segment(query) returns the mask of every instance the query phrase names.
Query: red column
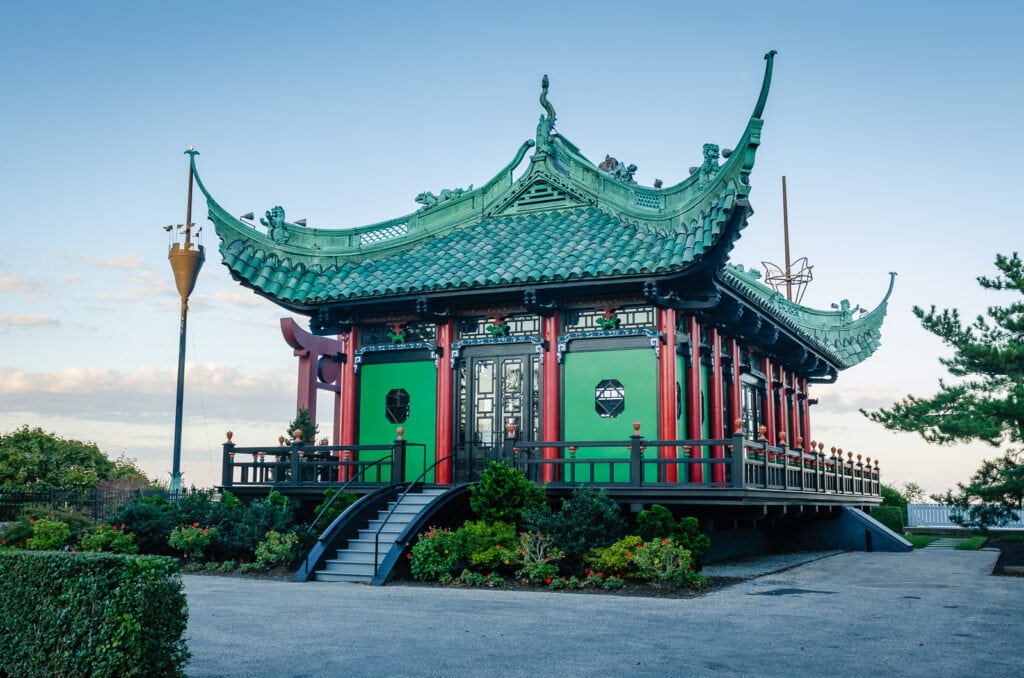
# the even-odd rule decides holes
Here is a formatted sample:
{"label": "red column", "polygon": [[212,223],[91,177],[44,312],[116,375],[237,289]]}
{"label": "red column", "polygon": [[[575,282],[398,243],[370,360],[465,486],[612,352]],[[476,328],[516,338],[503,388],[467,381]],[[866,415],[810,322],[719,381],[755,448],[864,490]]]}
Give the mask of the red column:
{"label": "red column", "polygon": [[805,447],[810,445],[810,441],[815,439],[811,435],[810,416],[810,401],[808,383],[807,378],[801,378],[801,390],[806,396],[803,401],[802,413],[803,417],[803,433],[805,440]]}
{"label": "red column", "polygon": [[[542,440],[552,442],[561,440],[561,397],[560,368],[556,357],[559,326],[559,314],[556,310],[550,317],[541,317],[542,337],[548,348],[544,356],[543,371],[542,416]],[[556,466],[546,464],[543,468],[543,482],[551,482],[556,480]],[[560,457],[560,448],[543,448],[543,459],[556,459]]]}
{"label": "red column", "polygon": [[454,334],[454,320],[450,319],[437,327],[437,345],[442,353],[437,370],[437,407],[435,459],[438,463],[435,472],[435,483],[445,485],[452,483],[452,465],[453,439],[452,430],[453,408],[453,371],[450,366],[451,347]]}
{"label": "red column", "polygon": [[779,434],[777,437],[781,444],[783,436],[780,434],[785,432],[786,446],[792,446],[791,432],[789,428],[789,410],[786,392],[787,381],[784,367],[780,366],[777,369],[777,376],[779,403],[779,410],[777,414],[777,422]]}
{"label": "red column", "polygon": [[[712,365],[713,373],[709,386],[710,412],[710,438],[724,438],[724,381],[722,372],[721,351],[721,338],[717,328],[711,328],[709,340],[712,348]],[[713,464],[711,467],[712,483],[725,483],[725,464]],[[724,448],[720,446],[714,446],[711,450],[711,458],[724,458]]]}
{"label": "red column", "polygon": [[801,408],[800,393],[798,379],[794,373],[789,376],[789,389],[792,393],[791,399],[790,418],[790,442],[792,447],[806,448],[804,442],[803,438],[800,415]]}
{"label": "red column", "polygon": [[776,445],[776,430],[775,401],[773,385],[773,367],[769,358],[765,357],[763,360],[763,370],[766,380],[765,416],[766,438],[769,445]]}
{"label": "red column", "polygon": [[[317,354],[309,349],[297,348],[292,353],[299,358],[298,364],[297,397],[296,413],[303,408],[308,410],[311,421],[316,422],[317,366]],[[294,432],[288,432],[289,440]]]}
{"label": "red column", "polygon": [[733,435],[737,434],[742,430],[742,426],[736,427],[735,420],[742,420],[741,362],[741,352],[738,342],[734,339],[730,339],[729,350],[732,357],[732,383],[730,392],[732,417],[734,421],[726,423]]}
{"label": "red column", "polygon": [[[349,332],[339,335],[339,339],[343,341],[345,359],[341,369],[340,385],[341,389],[341,397],[340,416],[337,428],[340,430],[339,445],[356,445],[356,404],[358,393],[355,369],[355,356],[357,331],[354,325]],[[353,475],[350,469],[343,467],[339,471],[339,480],[349,480]],[[354,457],[353,451],[344,450],[341,454],[342,461],[351,461]]]}
{"label": "red column", "polygon": [[[687,381],[686,385],[687,403],[688,437],[692,439],[702,439],[702,413],[703,409],[700,370],[700,326],[695,316],[689,316],[687,320],[690,354],[690,367],[687,371]],[[697,483],[703,482],[703,470],[700,464],[689,465],[690,472],[689,481]],[[692,447],[692,458],[702,458],[702,447]]]}
{"label": "red column", "polygon": [[[675,309],[658,309],[658,328],[665,338],[665,345],[661,348],[658,363],[658,392],[659,396],[658,427],[658,437],[663,440],[673,440],[677,438],[677,420],[676,415],[677,407],[676,392],[677,374],[675,352],[676,314]],[[668,482],[678,482],[678,468],[676,464],[665,466],[663,472],[659,473],[659,479]],[[661,459],[677,459],[677,451],[675,447],[661,447],[658,454]]]}

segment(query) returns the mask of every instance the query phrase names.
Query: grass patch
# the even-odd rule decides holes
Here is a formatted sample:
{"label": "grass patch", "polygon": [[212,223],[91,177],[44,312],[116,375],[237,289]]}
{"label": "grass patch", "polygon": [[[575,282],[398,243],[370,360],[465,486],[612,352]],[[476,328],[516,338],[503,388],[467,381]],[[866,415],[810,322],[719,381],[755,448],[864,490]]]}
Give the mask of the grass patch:
{"label": "grass patch", "polygon": [[942,537],[938,535],[928,535],[906,534],[903,537],[916,549],[923,548],[935,541],[939,540]]}
{"label": "grass patch", "polygon": [[978,550],[987,540],[987,536],[972,536],[956,546],[956,550]]}

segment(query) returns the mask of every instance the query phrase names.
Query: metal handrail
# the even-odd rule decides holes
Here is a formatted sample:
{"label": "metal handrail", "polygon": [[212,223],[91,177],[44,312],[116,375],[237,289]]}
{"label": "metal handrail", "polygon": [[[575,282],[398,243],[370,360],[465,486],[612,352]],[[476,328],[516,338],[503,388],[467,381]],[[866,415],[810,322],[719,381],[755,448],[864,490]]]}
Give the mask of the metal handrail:
{"label": "metal handrail", "polygon": [[424,470],[416,479],[411,482],[397,499],[375,534],[374,549],[374,577],[376,577],[379,564],[379,538],[382,531],[389,522],[395,511],[404,499],[415,486],[424,480],[428,472],[434,469],[441,463],[454,457],[456,453],[451,453],[437,460],[429,467]]}
{"label": "metal handrail", "polygon": [[389,460],[393,457],[392,453],[365,466],[354,476],[343,484],[322,509],[313,520],[306,529],[304,535],[312,531],[321,518],[327,511],[337,497],[344,493],[349,486],[368,470],[384,461]]}

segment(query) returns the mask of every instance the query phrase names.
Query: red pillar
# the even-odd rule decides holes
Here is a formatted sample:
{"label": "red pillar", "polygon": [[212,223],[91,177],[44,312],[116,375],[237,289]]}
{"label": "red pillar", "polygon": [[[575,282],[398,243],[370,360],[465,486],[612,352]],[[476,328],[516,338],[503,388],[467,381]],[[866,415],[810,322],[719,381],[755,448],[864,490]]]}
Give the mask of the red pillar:
{"label": "red pillar", "polygon": [[773,366],[769,358],[765,357],[763,360],[763,370],[766,380],[765,416],[766,438],[769,445],[776,445],[776,428],[775,401],[773,383]]}
{"label": "red pillar", "polygon": [[[343,342],[345,359],[341,369],[340,385],[341,393],[340,416],[337,427],[340,432],[339,445],[356,445],[356,417],[357,383],[355,370],[356,330],[354,326],[346,333],[339,335],[339,339]],[[339,472],[339,480],[349,480],[354,475],[350,469],[342,467]],[[353,451],[343,450],[341,454],[342,461],[351,461],[354,457]]]}
{"label": "red pillar", "polygon": [[808,383],[807,378],[801,378],[801,390],[805,396],[802,403],[803,427],[803,433],[805,440],[805,447],[810,446],[810,441],[814,440],[811,433],[810,416],[810,401]]}
{"label": "red pillar", "polygon": [[788,386],[791,393],[790,408],[790,442],[792,447],[797,448],[805,448],[805,443],[801,429],[801,405],[799,384],[796,374],[790,374]]}
{"label": "red pillar", "polygon": [[452,430],[453,408],[453,371],[449,365],[454,333],[454,320],[450,319],[437,326],[437,346],[442,356],[437,367],[437,415],[436,426],[435,459],[438,463],[435,472],[435,483],[445,485],[452,483],[452,465],[453,439]]}
{"label": "red pillar", "polygon": [[782,433],[785,433],[786,446],[792,447],[791,432],[789,428],[789,414],[788,401],[786,391],[787,381],[785,368],[780,365],[777,369],[777,374],[779,411],[777,413],[777,420],[779,435],[777,437],[781,444],[783,438]]}
{"label": "red pillar", "polygon": [[[298,364],[297,397],[296,413],[303,408],[308,410],[311,421],[316,422],[317,384],[317,353],[309,349],[297,348],[292,353],[299,358]],[[288,436],[291,440],[293,432],[289,431]]]}
{"label": "red pillar", "polygon": [[[711,328],[709,340],[712,348],[712,366],[713,372],[709,387],[710,411],[710,438],[724,438],[724,376],[722,372],[721,349],[721,338],[717,328]],[[713,464],[711,467],[712,483],[725,483],[725,464]],[[720,446],[714,446],[711,450],[711,458],[724,458],[724,448]]]}
{"label": "red pillar", "polygon": [[[687,371],[687,381],[686,385],[687,403],[688,437],[692,439],[702,439],[702,415],[703,409],[700,370],[700,346],[701,342],[700,331],[700,326],[695,316],[689,316],[687,320],[690,354],[690,367]],[[701,464],[688,465],[690,470],[689,481],[697,483],[703,482],[703,470]],[[691,454],[692,458],[702,458],[703,451],[701,447],[694,446]]]}
{"label": "red pillar", "polygon": [[738,342],[734,339],[730,339],[729,350],[732,357],[732,383],[730,391],[731,402],[732,422],[725,422],[733,435],[742,432],[742,426],[736,426],[736,420],[742,421],[741,361],[741,352]]}
{"label": "red pillar", "polygon": [[[674,309],[658,309],[658,328],[665,338],[665,345],[661,348],[658,369],[659,408],[658,417],[658,437],[663,440],[677,440],[677,400],[676,392],[677,374],[675,353],[676,313]],[[659,474],[660,479],[666,482],[678,482],[678,468],[676,464],[665,466],[663,472]],[[677,459],[677,451],[675,447],[661,447],[658,454],[661,459]]]}
{"label": "red pillar", "polygon": [[[554,442],[561,440],[561,394],[560,369],[556,357],[559,326],[559,314],[556,310],[550,317],[541,317],[542,337],[548,348],[544,358],[542,374],[543,378],[542,409],[542,440]],[[543,482],[551,482],[556,480],[556,467],[552,465],[543,465]],[[560,457],[560,448],[543,448],[543,459],[556,459]]]}

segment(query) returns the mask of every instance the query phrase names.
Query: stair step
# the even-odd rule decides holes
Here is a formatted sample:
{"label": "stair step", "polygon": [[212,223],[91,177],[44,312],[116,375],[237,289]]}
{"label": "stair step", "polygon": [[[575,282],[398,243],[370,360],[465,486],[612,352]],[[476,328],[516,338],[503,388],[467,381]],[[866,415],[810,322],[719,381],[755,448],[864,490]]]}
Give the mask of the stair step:
{"label": "stair step", "polygon": [[446,489],[434,489],[407,495],[401,503],[393,501],[388,503],[387,507],[378,512],[378,518],[368,521],[367,527],[358,531],[358,537],[349,540],[345,548],[337,550],[337,558],[326,560],[324,568],[315,572],[315,580],[323,581],[370,582],[375,574],[374,550],[377,549],[377,565],[384,561],[390,551],[395,545],[396,538],[420,512],[423,508],[431,503],[439,496],[445,494]]}

